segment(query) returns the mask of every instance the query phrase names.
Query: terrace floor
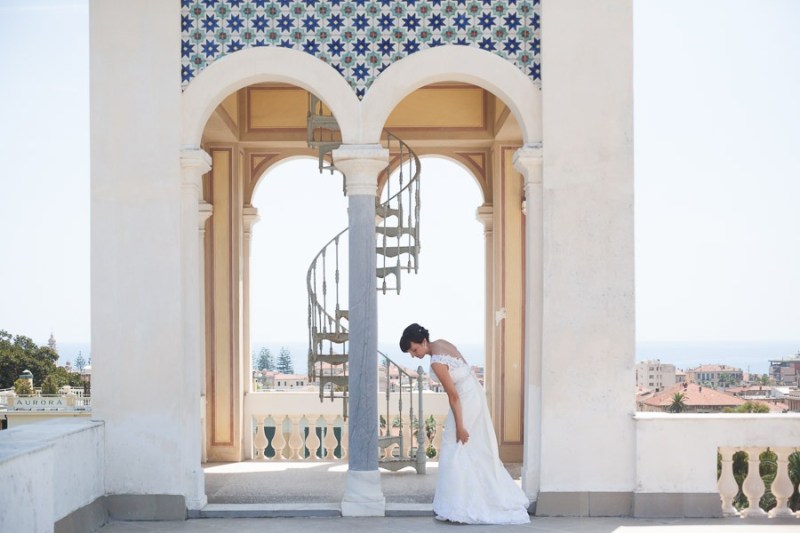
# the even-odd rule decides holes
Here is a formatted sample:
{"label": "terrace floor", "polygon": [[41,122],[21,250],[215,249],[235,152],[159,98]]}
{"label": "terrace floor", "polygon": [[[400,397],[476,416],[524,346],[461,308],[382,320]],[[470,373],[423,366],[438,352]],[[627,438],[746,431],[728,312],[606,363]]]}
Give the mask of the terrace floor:
{"label": "terrace floor", "polygon": [[[382,471],[382,489],[387,502],[387,517],[379,518],[340,517],[339,504],[343,496],[347,467],[346,463],[316,462],[284,462],[276,463],[249,461],[240,463],[208,464],[204,466],[209,505],[199,513],[200,517],[178,522],[111,522],[100,529],[101,533],[170,533],[185,532],[244,533],[282,530],[300,533],[362,533],[404,532],[417,533],[430,531],[447,533],[461,527],[475,533],[491,531],[515,532],[688,533],[755,533],[765,531],[769,533],[797,533],[800,529],[800,518],[776,519],[757,521],[735,518],[717,519],[652,519],[573,517],[532,517],[531,524],[514,526],[465,526],[439,522],[433,519],[431,507],[436,482],[437,462],[428,463],[428,474],[419,476],[411,467],[395,472]],[[508,464],[507,468],[515,479],[519,478],[520,464]]]}

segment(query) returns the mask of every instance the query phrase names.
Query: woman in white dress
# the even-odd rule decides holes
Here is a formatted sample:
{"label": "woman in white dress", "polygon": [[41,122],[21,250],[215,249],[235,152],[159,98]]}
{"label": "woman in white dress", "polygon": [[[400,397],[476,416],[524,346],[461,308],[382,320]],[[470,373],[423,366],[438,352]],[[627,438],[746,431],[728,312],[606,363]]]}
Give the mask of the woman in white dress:
{"label": "woman in white dress", "polygon": [[513,480],[499,459],[496,440],[483,389],[468,364],[455,346],[444,339],[429,341],[429,331],[415,322],[405,329],[400,341],[400,349],[416,358],[431,355],[431,369],[436,375],[448,396],[450,408],[446,421],[439,458],[439,467],[433,507],[437,519],[470,524],[522,524],[530,521],[527,509],[529,502],[526,496]]}

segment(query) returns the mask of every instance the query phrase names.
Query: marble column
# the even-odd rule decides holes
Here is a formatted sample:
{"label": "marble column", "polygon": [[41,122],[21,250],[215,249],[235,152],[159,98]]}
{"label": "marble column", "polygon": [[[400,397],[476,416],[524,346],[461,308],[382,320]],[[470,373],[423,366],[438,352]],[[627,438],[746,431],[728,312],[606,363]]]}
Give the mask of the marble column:
{"label": "marble column", "polygon": [[199,239],[199,249],[201,256],[199,262],[200,296],[200,306],[198,310],[199,316],[201,346],[200,377],[200,403],[201,433],[199,437],[201,444],[201,463],[207,462],[208,453],[207,446],[207,420],[206,416],[207,406],[206,381],[207,357],[206,344],[207,302],[206,253],[206,230],[208,221],[213,213],[213,206],[205,201],[200,201],[198,209]]}
{"label": "marble column", "polygon": [[201,276],[201,249],[198,229],[201,223],[199,208],[202,197],[202,176],[211,169],[211,159],[205,151],[198,149],[188,149],[181,152],[182,189],[181,204],[181,219],[182,299],[183,331],[183,374],[180,381],[187,387],[182,391],[188,402],[187,412],[183,414],[185,428],[181,454],[187,463],[184,483],[187,509],[201,509],[207,502],[204,487],[204,475],[201,465],[202,448],[201,399],[201,370],[205,364],[202,319],[203,299],[203,280]]}
{"label": "marble column", "polygon": [[526,288],[525,301],[525,396],[524,404],[525,420],[525,429],[523,453],[523,465],[521,476],[522,488],[535,504],[540,489],[541,457],[542,371],[543,270],[543,188],[542,181],[543,169],[542,147],[541,143],[525,145],[514,154],[513,162],[515,167],[524,177],[525,206],[525,239],[526,261],[525,284]]}
{"label": "marble column", "polygon": [[345,177],[349,216],[349,412],[348,426],[349,430],[348,470],[345,491],[341,506],[343,516],[383,516],[385,512],[385,499],[381,490],[378,460],[377,304],[375,210],[378,174],[388,165],[389,151],[377,145],[344,145],[332,152],[334,165]]}
{"label": "marble column", "polygon": [[[485,290],[485,333],[484,350],[486,361],[494,361],[494,336],[495,328],[494,305],[494,244],[493,225],[494,209],[491,204],[483,204],[476,211],[476,219],[483,224],[485,245]],[[485,378],[484,388],[488,397],[492,397],[496,390],[496,385]]]}
{"label": "marble column", "polygon": [[[259,221],[258,209],[252,206],[244,206],[243,211],[243,231],[244,235],[243,242],[242,274],[243,284],[242,296],[243,300],[242,317],[243,344],[245,355],[242,366],[244,389],[244,395],[254,392],[254,384],[251,347],[250,324],[250,263],[252,231],[253,225]],[[243,448],[243,454],[246,460],[253,460],[253,447],[246,439]],[[250,436],[252,429],[249,415],[244,423]]]}

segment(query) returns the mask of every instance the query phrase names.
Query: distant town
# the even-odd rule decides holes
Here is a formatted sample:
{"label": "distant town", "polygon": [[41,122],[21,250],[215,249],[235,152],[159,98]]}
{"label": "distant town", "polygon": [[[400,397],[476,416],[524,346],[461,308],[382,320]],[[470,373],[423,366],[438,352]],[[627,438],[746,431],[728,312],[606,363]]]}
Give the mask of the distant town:
{"label": "distant town", "polygon": [[[667,361],[652,359],[636,362],[634,397],[637,411],[677,413],[777,413],[800,412],[800,352],[792,356],[768,360],[768,373],[751,373],[738,367],[725,363],[703,364],[683,369]],[[91,412],[91,358],[86,344],[87,354],[78,351],[61,366],[55,364],[60,358],[57,343],[52,334],[46,346],[39,347],[26,337],[13,337],[3,331],[0,357],[0,430],[54,416],[89,416]],[[303,360],[303,368],[295,369],[295,364],[301,360],[293,356],[288,346],[281,346],[275,355],[269,348],[263,346],[252,352],[252,392],[319,392],[318,375],[309,376]],[[423,391],[442,392],[441,386],[425,367],[419,375],[418,369],[379,363],[378,378],[380,390],[392,392],[411,390],[421,381]],[[341,365],[316,365],[314,372],[329,378],[343,375]],[[484,364],[472,364],[473,373],[484,383]],[[336,386],[333,379],[326,386],[325,392]],[[300,349],[296,343],[289,345],[296,350]]]}

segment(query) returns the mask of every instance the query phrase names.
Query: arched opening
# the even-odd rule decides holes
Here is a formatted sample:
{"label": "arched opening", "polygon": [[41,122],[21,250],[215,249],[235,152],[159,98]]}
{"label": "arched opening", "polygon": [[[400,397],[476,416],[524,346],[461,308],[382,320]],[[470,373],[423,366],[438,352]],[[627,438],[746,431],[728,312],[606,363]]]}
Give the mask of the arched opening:
{"label": "arched opening", "polygon": [[419,273],[404,278],[399,296],[379,297],[379,336],[383,351],[413,367],[418,364],[398,351],[397,340],[403,328],[411,322],[419,322],[429,328],[434,336],[447,338],[456,344],[471,363],[483,367],[485,363],[485,340],[484,323],[485,303],[484,282],[485,278],[484,227],[476,218],[476,211],[484,202],[482,191],[473,175],[462,165],[452,160],[434,156],[421,157],[423,173],[421,213],[421,248]]}

